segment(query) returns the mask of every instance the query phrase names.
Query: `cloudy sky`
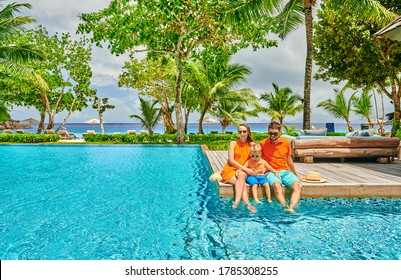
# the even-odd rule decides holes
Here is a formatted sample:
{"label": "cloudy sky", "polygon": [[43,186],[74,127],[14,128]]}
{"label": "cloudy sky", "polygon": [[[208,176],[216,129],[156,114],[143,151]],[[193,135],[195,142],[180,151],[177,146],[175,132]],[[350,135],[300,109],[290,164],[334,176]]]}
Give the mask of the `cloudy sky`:
{"label": "cloudy sky", "polygon": [[[275,48],[264,49],[256,52],[249,50],[244,50],[234,56],[232,61],[247,65],[252,69],[252,73],[242,87],[248,87],[258,94],[273,91],[272,82],[276,83],[280,87],[289,87],[296,93],[303,95],[303,84],[306,46],[305,39],[305,30],[300,28],[283,41],[279,40],[279,46]],[[91,64],[93,73],[92,82],[92,87],[97,89],[99,97],[109,97],[109,102],[117,107],[113,110],[107,110],[103,117],[105,121],[110,123],[117,122],[134,122],[129,118],[130,114],[139,113],[136,90],[117,87],[117,79],[126,57],[122,56],[118,57],[111,55],[107,49],[100,49],[95,47],[93,51],[93,60]],[[31,10],[25,9],[21,13],[31,16],[37,20],[37,24],[43,25],[52,34],[69,32],[73,35],[79,23],[78,14],[97,11],[108,6],[109,0],[21,0],[6,0],[5,3],[29,3],[33,6]],[[333,97],[333,89],[341,87],[325,82],[312,80],[312,111],[311,122],[332,122],[333,118],[320,109],[316,108],[316,104],[323,100]],[[11,118],[16,119],[23,119],[31,117],[38,118],[39,114],[35,109],[16,107],[11,112]],[[80,112],[76,112],[69,118],[69,122],[82,122],[98,115],[94,109],[88,108]],[[261,115],[257,118],[248,119],[248,122],[268,122],[267,115]],[[288,122],[302,122],[302,112],[294,117],[286,117]],[[67,112],[60,112],[56,118],[56,122],[62,121]],[[193,114],[189,120],[195,122],[199,118],[199,114]],[[392,110],[387,98],[386,103],[386,113]],[[351,119],[360,123],[359,118],[355,116]]]}

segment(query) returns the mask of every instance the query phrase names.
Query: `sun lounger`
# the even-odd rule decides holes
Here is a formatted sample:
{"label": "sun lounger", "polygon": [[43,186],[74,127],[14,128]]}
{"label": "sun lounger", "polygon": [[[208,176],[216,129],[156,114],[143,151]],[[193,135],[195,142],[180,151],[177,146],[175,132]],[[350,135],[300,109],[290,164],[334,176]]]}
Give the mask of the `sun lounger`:
{"label": "sun lounger", "polygon": [[70,136],[66,130],[62,130],[59,132],[60,138],[60,140],[69,140],[70,138]]}
{"label": "sun lounger", "polygon": [[126,134],[136,134],[136,130],[127,130]]}
{"label": "sun lounger", "polygon": [[146,130],[140,130],[140,134],[144,134],[148,135],[150,133]]}
{"label": "sun lounger", "polygon": [[71,137],[68,139],[79,139],[79,137],[78,137],[73,133],[69,133],[69,137]]}
{"label": "sun lounger", "polygon": [[10,129],[6,129],[2,131],[6,134],[12,134],[12,131]]}
{"label": "sun lounger", "polygon": [[24,134],[25,132],[21,129],[17,129],[16,132],[18,134]]}
{"label": "sun lounger", "polygon": [[46,129],[45,132],[45,134],[55,134],[55,131],[52,129]]}

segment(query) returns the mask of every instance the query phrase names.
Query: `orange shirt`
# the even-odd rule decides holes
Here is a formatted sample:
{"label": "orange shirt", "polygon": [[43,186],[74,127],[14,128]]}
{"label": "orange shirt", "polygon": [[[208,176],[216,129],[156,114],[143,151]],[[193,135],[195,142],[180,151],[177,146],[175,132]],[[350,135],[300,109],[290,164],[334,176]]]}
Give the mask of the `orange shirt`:
{"label": "orange shirt", "polygon": [[291,150],[290,141],[284,138],[280,137],[277,144],[271,142],[270,138],[265,139],[260,142],[262,149],[262,156],[276,171],[283,170],[290,170],[287,161],[287,157],[291,154]]}
{"label": "orange shirt", "polygon": [[[247,142],[242,142],[238,140],[237,139],[234,149],[234,160],[238,162],[239,164],[243,165],[250,157],[250,144]],[[225,183],[229,181],[232,177],[234,177],[237,170],[237,168],[227,161],[226,165],[223,168],[221,172],[222,180]]]}
{"label": "orange shirt", "polygon": [[256,163],[253,159],[249,159],[245,164],[244,166],[250,168],[255,171],[256,171],[258,175],[262,175],[266,173],[266,171],[268,171],[270,170],[270,166],[268,164],[264,159],[259,159]]}

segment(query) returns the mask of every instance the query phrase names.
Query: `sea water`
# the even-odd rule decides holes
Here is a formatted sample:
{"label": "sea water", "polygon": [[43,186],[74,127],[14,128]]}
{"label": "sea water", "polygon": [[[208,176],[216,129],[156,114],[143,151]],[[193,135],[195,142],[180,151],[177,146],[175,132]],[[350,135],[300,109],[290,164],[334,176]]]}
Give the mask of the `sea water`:
{"label": "sea water", "polygon": [[231,209],[232,199],[219,198],[216,185],[207,179],[211,172],[209,165],[199,146],[192,146],[54,145],[0,145],[0,171],[2,175],[0,193],[0,259],[61,260],[102,260],[148,260],[199,260],[260,259],[287,260],[298,259],[315,260],[364,259],[387,260],[401,259],[401,199],[301,199],[296,216],[285,212],[277,203],[257,205],[258,212],[252,215],[242,203],[237,209]]}
{"label": "sea water", "polygon": [[[142,130],[147,130],[138,123],[104,123],[105,133],[111,134],[116,132],[121,133],[126,133],[127,130],[136,130],[138,134]],[[63,128],[79,137],[88,130],[94,130],[98,133],[101,133],[100,124],[72,123],[67,123]],[[203,129],[204,133],[209,133],[213,131],[221,132],[222,130],[220,123],[203,123]],[[252,132],[266,132],[267,130],[268,123],[264,122],[258,123],[248,123]],[[334,123],[334,130],[337,132],[348,132],[348,126],[344,123]],[[188,123],[187,133],[198,133],[198,123]],[[164,134],[164,124],[159,123],[154,127],[154,132]],[[225,132],[237,132],[237,127],[231,124],[225,129]],[[326,123],[312,123],[311,125],[317,129],[326,127]],[[298,129],[302,129],[302,123],[287,123],[286,126],[292,126]],[[37,129],[37,125],[33,124],[31,129],[24,129],[25,132],[31,132],[36,133]],[[351,124],[356,131],[361,129],[361,124],[355,124]],[[384,127],[386,131],[390,131],[392,127],[388,125]],[[55,124],[55,129],[59,127],[60,124]],[[375,128],[377,132],[378,125]]]}

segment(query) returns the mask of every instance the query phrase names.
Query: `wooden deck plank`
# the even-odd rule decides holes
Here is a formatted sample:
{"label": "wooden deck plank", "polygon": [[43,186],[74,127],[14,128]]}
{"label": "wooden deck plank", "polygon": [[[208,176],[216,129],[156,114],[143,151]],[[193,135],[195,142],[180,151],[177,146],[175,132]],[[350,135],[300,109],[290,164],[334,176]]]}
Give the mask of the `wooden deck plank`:
{"label": "wooden deck plank", "polygon": [[[349,162],[344,163],[338,162],[316,162],[313,164],[299,162],[295,162],[295,166],[299,176],[304,176],[307,171],[315,171],[320,173],[322,177],[327,180],[325,183],[303,183],[302,197],[401,197],[401,160],[395,160],[387,164],[380,164],[367,161]],[[225,164],[227,160],[228,155],[227,151],[206,151],[205,154],[211,164],[213,172],[220,171]],[[232,186],[219,187],[221,196],[232,197],[234,191]]]}

